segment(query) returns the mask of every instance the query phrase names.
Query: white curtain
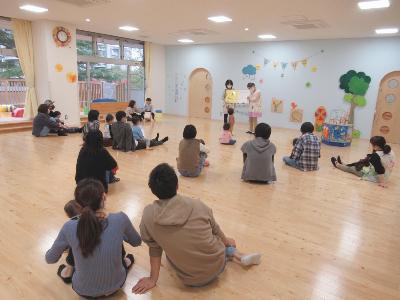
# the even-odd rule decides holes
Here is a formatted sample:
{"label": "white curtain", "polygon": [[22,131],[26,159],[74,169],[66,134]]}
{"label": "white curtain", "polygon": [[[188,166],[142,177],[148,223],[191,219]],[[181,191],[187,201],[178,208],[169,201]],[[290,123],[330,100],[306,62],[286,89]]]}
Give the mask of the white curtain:
{"label": "white curtain", "polygon": [[24,118],[32,118],[36,115],[38,106],[35,87],[34,60],[33,46],[32,31],[32,25],[30,21],[14,19],[12,19],[12,28],[17,52],[22,70],[24,74],[27,90],[25,100],[25,105]]}
{"label": "white curtain", "polygon": [[149,42],[145,42],[144,46],[145,66],[145,97],[151,97],[152,90],[151,73],[151,43]]}

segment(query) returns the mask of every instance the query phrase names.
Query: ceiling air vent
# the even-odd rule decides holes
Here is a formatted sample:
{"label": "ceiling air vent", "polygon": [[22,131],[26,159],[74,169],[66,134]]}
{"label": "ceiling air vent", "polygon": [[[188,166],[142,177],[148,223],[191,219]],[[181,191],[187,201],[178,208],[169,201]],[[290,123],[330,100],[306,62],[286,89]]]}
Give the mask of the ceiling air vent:
{"label": "ceiling air vent", "polygon": [[109,3],[112,1],[110,0],[58,0],[58,1],[67,3],[82,7],[93,6]]}
{"label": "ceiling air vent", "polygon": [[171,34],[171,35],[182,36],[204,36],[217,34],[217,32],[211,30],[200,28],[195,28],[193,29],[182,30],[172,33]]}
{"label": "ceiling air vent", "polygon": [[282,24],[293,27],[293,28],[301,30],[317,29],[322,28],[326,28],[330,26],[324,21],[319,19],[308,19],[307,17],[303,16],[286,16],[287,21],[281,22],[281,24]]}

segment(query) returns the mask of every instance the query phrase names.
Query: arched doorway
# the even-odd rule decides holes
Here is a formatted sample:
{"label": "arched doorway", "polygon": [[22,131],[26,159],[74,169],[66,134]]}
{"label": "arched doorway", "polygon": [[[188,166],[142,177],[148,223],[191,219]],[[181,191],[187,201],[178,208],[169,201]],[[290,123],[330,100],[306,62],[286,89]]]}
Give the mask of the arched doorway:
{"label": "arched doorway", "polygon": [[372,135],[383,135],[388,143],[400,143],[400,71],[395,71],[385,75],[381,80],[374,118],[374,122],[372,130]]}
{"label": "arched doorway", "polygon": [[199,68],[194,70],[191,74],[189,78],[189,116],[192,117],[211,119],[212,95],[212,80],[211,75],[205,68]]}

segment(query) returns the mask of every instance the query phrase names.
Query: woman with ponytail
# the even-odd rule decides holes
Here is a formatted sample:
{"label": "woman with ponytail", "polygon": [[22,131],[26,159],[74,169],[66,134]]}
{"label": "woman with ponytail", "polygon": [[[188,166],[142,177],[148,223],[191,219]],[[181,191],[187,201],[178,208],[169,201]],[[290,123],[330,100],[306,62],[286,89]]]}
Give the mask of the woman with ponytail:
{"label": "woman with ponytail", "polygon": [[372,136],[370,142],[372,149],[372,153],[367,155],[364,159],[362,159],[357,162],[345,165],[342,162],[340,156],[331,158],[331,161],[334,166],[342,171],[351,173],[365,180],[376,182],[382,187],[387,187],[387,182],[395,164],[395,155],[390,146],[386,144],[386,139],[382,136]]}
{"label": "woman with ponytail", "polygon": [[106,197],[102,183],[94,179],[83,179],[78,184],[75,190],[75,199],[82,209],[78,218],[74,218],[65,223],[51,248],[46,252],[46,262],[52,264],[57,262],[65,250],[70,248],[73,252],[67,256],[67,266],[63,265],[59,266],[58,274],[64,282],[68,283],[72,281],[72,286],[76,293],[83,297],[98,297],[111,295],[122,287],[125,282],[128,270],[134,264],[134,257],[130,254],[125,256],[123,245],[123,240],[134,247],[141,246],[141,239],[128,217],[123,212],[107,214],[104,210],[104,205]]}

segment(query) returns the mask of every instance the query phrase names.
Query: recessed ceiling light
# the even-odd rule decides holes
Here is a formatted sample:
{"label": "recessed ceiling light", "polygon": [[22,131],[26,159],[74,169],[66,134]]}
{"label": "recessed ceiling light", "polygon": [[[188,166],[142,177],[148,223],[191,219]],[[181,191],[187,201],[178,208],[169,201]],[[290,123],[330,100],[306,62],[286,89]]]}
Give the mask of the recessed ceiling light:
{"label": "recessed ceiling light", "polygon": [[258,35],[258,38],[263,39],[275,39],[276,37],[275,35],[269,34],[261,34],[263,35]]}
{"label": "recessed ceiling light", "polygon": [[87,22],[91,22],[91,19],[87,18],[84,20]]}
{"label": "recessed ceiling light", "polygon": [[194,41],[190,39],[179,39],[178,42],[183,43],[193,43]]}
{"label": "recessed ceiling light", "polygon": [[377,29],[375,30],[376,34],[395,34],[399,32],[399,29],[397,28],[384,28],[380,29]]}
{"label": "recessed ceiling light", "polygon": [[36,13],[43,13],[48,11],[48,9],[46,8],[41,7],[33,5],[25,5],[18,7],[22,10],[23,10]]}
{"label": "recessed ceiling light", "polygon": [[245,31],[248,31],[250,29],[248,28],[244,28]]}
{"label": "recessed ceiling light", "polygon": [[138,31],[139,29],[135,27],[129,26],[120,26],[119,28],[120,30],[129,31]]}
{"label": "recessed ceiling light", "polygon": [[390,1],[388,0],[375,0],[373,1],[366,1],[358,2],[358,5],[360,9],[366,10],[371,9],[386,8],[390,6]]}
{"label": "recessed ceiling light", "polygon": [[209,17],[208,20],[218,23],[229,22],[233,21],[232,20],[231,18],[224,16],[212,16],[214,17]]}

